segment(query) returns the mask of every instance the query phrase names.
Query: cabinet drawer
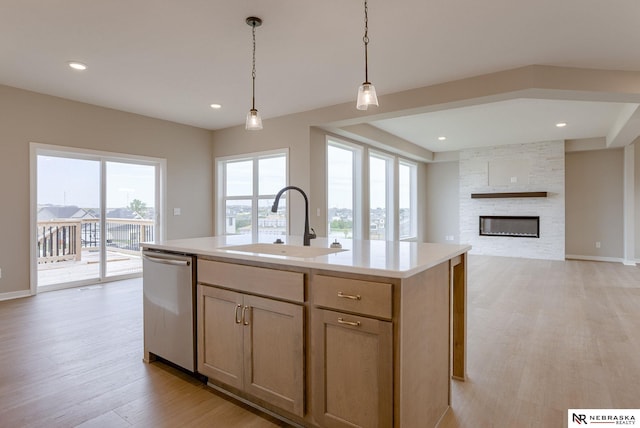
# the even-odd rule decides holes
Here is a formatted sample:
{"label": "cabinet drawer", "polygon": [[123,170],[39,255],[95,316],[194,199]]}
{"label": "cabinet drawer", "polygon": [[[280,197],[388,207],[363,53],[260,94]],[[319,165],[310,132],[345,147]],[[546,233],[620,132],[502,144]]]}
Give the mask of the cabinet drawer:
{"label": "cabinet drawer", "polygon": [[293,272],[213,261],[198,259],[198,283],[221,286],[244,292],[297,302],[304,302],[304,274],[300,272]]}
{"label": "cabinet drawer", "polygon": [[392,284],[349,279],[320,275],[315,275],[313,279],[313,303],[318,306],[330,308],[388,319],[392,318]]}

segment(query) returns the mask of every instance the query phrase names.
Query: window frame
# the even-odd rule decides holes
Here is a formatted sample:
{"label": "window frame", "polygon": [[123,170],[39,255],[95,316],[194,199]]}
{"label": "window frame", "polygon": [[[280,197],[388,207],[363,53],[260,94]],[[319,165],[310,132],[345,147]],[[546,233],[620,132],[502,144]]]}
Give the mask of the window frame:
{"label": "window frame", "polygon": [[[254,241],[257,241],[259,237],[258,217],[259,213],[259,203],[262,199],[274,201],[276,194],[259,194],[260,189],[259,161],[263,159],[285,157],[285,183],[283,187],[289,186],[289,148],[279,149],[220,157],[215,158],[217,184],[216,189],[216,211],[215,235],[227,235],[226,230],[227,225],[226,210],[227,201],[238,200],[251,200],[251,236]],[[227,164],[241,161],[252,161],[252,191],[251,195],[241,195],[227,196]],[[285,234],[288,235],[290,228],[290,208],[287,202],[285,211],[286,219],[286,226]],[[282,198],[286,198],[285,194]]]}
{"label": "window frame", "polygon": [[375,158],[381,160],[385,163],[385,211],[385,234],[383,240],[394,240],[394,237],[399,235],[395,232],[396,228],[396,214],[397,207],[395,201],[396,190],[397,186],[395,184],[397,181],[395,177],[397,157],[393,155],[380,151],[369,149],[367,158],[368,166],[367,187],[369,191],[369,211],[369,227],[367,230],[369,234],[368,239],[371,239],[370,227],[371,221],[370,215],[372,207],[371,204],[371,158]]}
{"label": "window frame", "polygon": [[[418,229],[418,202],[417,198],[418,178],[418,163],[402,158],[398,158],[398,178],[397,182],[398,194],[398,205],[397,209],[398,217],[398,240],[403,241],[413,241],[417,240],[419,234]],[[410,236],[402,237],[400,231],[400,169],[404,166],[410,168],[410,200]]]}
{"label": "window frame", "polygon": [[366,224],[363,217],[364,213],[363,206],[363,166],[364,148],[359,145],[351,143],[345,141],[331,136],[327,136],[325,147],[325,160],[326,158],[325,169],[326,177],[325,181],[327,232],[328,237],[330,229],[329,212],[329,158],[328,154],[329,146],[352,152],[353,156],[352,161],[352,239],[363,239],[364,224]]}
{"label": "window frame", "polygon": [[[348,142],[327,134],[325,148],[326,163],[325,169],[326,213],[327,235],[328,237],[330,220],[329,211],[329,162],[328,149],[330,145],[343,149],[351,151],[355,154],[353,160],[353,239],[370,239],[370,193],[371,189],[370,180],[370,160],[371,156],[383,159],[387,162],[386,198],[387,202],[387,215],[385,227],[385,240],[404,241],[417,241],[421,232],[419,224],[420,209],[417,198],[419,187],[418,177],[419,173],[419,163],[398,154],[373,147],[363,143]],[[399,214],[400,206],[400,166],[407,166],[411,168],[410,180],[411,186],[410,192],[411,226],[410,236],[400,237],[400,218]]]}

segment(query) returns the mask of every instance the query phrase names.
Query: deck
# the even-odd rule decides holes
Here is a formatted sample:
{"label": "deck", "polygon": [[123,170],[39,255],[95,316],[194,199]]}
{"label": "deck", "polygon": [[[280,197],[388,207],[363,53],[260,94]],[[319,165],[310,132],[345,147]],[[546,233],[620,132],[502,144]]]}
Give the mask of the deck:
{"label": "deck", "polygon": [[[38,286],[45,286],[64,283],[90,280],[99,278],[100,273],[99,252],[97,249],[82,249],[81,260],[72,260],[49,263],[38,264]],[[105,275],[107,277],[142,273],[142,260],[140,255],[131,254],[130,252],[125,253],[108,249],[107,251],[106,270]]]}
{"label": "deck", "polygon": [[101,279],[100,264],[100,248],[104,246],[106,253],[106,265],[102,278],[119,277],[126,275],[142,274],[142,262],[140,250],[140,242],[154,239],[154,224],[153,220],[107,218],[103,225],[98,218],[83,218],[81,219],[57,219],[45,221],[38,221],[38,268],[38,287],[77,282],[88,282]]}

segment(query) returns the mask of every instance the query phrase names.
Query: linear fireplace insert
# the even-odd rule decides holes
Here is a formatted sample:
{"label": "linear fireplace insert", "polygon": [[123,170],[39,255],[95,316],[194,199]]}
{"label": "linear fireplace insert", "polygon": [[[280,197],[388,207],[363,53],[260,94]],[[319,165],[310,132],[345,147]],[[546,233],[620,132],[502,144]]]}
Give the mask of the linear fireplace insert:
{"label": "linear fireplace insert", "polygon": [[515,237],[536,238],[540,238],[539,216],[479,216],[479,234],[482,236],[496,236]]}

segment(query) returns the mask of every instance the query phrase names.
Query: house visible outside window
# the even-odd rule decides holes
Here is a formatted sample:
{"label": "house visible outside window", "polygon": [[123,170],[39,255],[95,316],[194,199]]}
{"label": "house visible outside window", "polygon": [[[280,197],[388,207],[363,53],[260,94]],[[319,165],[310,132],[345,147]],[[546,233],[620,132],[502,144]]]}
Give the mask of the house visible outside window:
{"label": "house visible outside window", "polygon": [[227,235],[236,234],[244,234],[251,235],[255,239],[260,235],[286,235],[288,230],[286,195],[281,199],[277,213],[271,213],[271,206],[278,191],[288,184],[288,150],[257,153],[217,159],[218,181],[218,233]]}
{"label": "house visible outside window", "polygon": [[361,238],[360,227],[360,211],[361,189],[360,182],[361,148],[356,146],[329,140],[327,144],[327,183],[328,235],[329,239],[342,238]]}
{"label": "house visible outside window", "polygon": [[[417,224],[417,164],[395,155],[372,149],[365,145],[358,145],[327,138],[327,166],[328,234],[329,238],[347,238],[381,240],[407,240],[416,239],[418,235]],[[365,188],[368,192],[368,198],[362,198]]]}
{"label": "house visible outside window", "polygon": [[399,234],[399,239],[401,240],[417,238],[417,165],[408,161],[400,160],[398,170],[398,180],[399,208],[398,212]]}

